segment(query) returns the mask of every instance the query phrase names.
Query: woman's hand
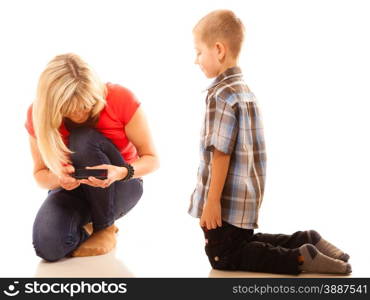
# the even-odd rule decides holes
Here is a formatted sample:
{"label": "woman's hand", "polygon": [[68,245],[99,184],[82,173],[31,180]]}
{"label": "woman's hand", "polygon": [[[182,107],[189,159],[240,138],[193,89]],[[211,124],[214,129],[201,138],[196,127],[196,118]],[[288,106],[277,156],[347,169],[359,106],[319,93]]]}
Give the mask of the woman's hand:
{"label": "woman's hand", "polygon": [[103,180],[101,180],[91,176],[87,179],[83,179],[79,181],[83,184],[85,184],[95,187],[106,188],[108,187],[114,182],[122,179],[125,178],[128,172],[126,168],[124,167],[120,167],[112,165],[104,164],[100,165],[91,167],[86,167],[86,169],[107,169],[108,171],[107,179]]}
{"label": "woman's hand", "polygon": [[66,165],[62,170],[62,172],[60,176],[58,176],[59,184],[60,186],[66,190],[72,190],[76,188],[80,185],[80,181],[70,176],[70,174],[74,172],[75,170],[73,166],[69,165]]}

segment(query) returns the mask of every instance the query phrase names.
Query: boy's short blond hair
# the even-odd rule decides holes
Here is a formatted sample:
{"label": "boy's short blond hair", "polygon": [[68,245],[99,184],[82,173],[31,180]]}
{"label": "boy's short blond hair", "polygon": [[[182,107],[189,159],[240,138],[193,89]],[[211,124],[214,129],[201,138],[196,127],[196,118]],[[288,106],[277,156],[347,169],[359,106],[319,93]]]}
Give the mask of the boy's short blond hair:
{"label": "boy's short blond hair", "polygon": [[199,34],[200,40],[208,45],[206,46],[213,46],[217,42],[224,42],[228,47],[233,57],[236,58],[238,57],[243,43],[244,37],[244,26],[240,19],[233,12],[229,10],[217,10],[208,14],[201,19],[196,25],[193,30],[193,34]]}

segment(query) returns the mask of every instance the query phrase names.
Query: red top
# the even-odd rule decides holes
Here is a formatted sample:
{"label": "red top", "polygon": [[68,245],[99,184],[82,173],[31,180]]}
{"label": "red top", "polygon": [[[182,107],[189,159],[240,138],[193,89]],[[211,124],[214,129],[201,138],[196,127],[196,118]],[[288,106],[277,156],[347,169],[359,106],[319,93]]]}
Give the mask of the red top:
{"label": "red top", "polygon": [[[137,151],[135,147],[127,138],[125,132],[125,125],[130,121],[140,104],[131,91],[117,84],[107,83],[107,93],[106,100],[107,104],[101,112],[95,128],[114,143],[121,153],[122,156],[127,163],[131,163],[137,159],[138,157]],[[25,126],[30,135],[35,136],[32,119],[32,104],[27,111],[27,119]],[[68,143],[69,132],[66,128],[64,122],[63,122],[59,129],[65,143]]]}

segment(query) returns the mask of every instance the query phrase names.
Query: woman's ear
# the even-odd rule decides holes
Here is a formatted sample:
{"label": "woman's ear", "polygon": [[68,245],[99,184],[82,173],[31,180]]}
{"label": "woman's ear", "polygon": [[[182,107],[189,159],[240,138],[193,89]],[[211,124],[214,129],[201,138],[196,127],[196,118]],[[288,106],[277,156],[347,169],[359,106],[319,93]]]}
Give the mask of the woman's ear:
{"label": "woman's ear", "polygon": [[217,53],[217,57],[219,61],[223,61],[226,55],[226,48],[224,44],[220,42],[216,42],[215,46],[216,46]]}

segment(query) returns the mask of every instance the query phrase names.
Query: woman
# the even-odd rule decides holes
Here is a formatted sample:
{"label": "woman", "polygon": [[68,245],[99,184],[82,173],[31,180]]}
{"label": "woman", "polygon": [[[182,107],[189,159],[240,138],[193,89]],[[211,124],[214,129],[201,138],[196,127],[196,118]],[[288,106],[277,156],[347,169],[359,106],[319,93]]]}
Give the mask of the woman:
{"label": "woman", "polygon": [[[63,54],[55,57],[41,74],[37,90],[37,98],[28,110],[26,127],[30,135],[30,144],[34,165],[34,178],[40,186],[49,190],[47,197],[38,212],[33,227],[33,242],[37,255],[48,261],[55,261],[67,256],[85,256],[105,254],[115,247],[116,242],[114,221],[124,215],[135,206],[142,194],[143,184],[141,177],[159,168],[159,162],[146,119],[138,101],[131,92],[122,86],[109,83],[103,84],[89,66],[76,54]],[[90,176],[86,179],[77,179],[72,176],[76,168],[108,169],[107,179],[99,179]]]}

